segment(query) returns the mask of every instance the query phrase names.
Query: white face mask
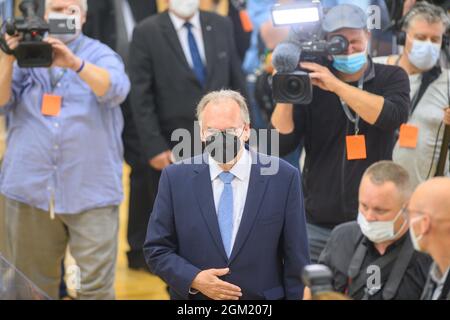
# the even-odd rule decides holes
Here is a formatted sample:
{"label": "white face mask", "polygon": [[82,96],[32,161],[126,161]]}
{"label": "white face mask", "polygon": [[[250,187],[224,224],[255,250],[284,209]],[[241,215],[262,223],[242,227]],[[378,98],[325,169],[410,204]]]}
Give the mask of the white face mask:
{"label": "white face mask", "polygon": [[403,212],[401,210],[392,221],[382,221],[370,222],[366,219],[362,213],[358,213],[358,218],[357,220],[363,234],[371,241],[375,243],[381,243],[392,240],[396,239],[406,224],[406,220],[397,233],[395,233],[395,223]]}
{"label": "white face mask", "polygon": [[408,52],[408,57],[411,63],[417,68],[421,70],[425,71],[429,70],[435,66],[438,60],[440,55],[441,45],[439,44],[435,44],[429,41],[424,41],[414,40],[412,47],[409,53]]}
{"label": "white face mask", "polygon": [[195,14],[198,11],[199,7],[199,0],[170,0],[169,3],[169,9],[175,13],[177,15],[183,18],[189,18]]}
{"label": "white face mask", "polygon": [[59,40],[66,44],[71,42],[79,37],[81,33],[81,20],[79,16],[73,15],[69,15],[62,13],[54,12],[50,12],[48,15],[48,20],[66,20],[69,22],[75,22],[75,24],[67,27],[75,28],[75,33],[69,34],[53,34],[49,33],[50,36]]}
{"label": "white face mask", "polygon": [[410,236],[414,249],[419,252],[423,252],[423,251],[420,246],[420,241],[423,237],[423,234],[419,236],[416,236],[416,235],[413,228],[413,224],[417,222],[422,217],[418,217],[410,221],[409,230]]}

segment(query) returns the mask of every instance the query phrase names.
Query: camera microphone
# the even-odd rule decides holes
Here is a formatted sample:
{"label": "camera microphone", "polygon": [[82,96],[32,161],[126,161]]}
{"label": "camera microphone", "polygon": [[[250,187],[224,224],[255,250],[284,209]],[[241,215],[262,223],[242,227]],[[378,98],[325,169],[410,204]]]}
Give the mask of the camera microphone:
{"label": "camera microphone", "polygon": [[296,70],[299,64],[301,53],[301,49],[298,45],[293,42],[285,42],[279,44],[275,49],[272,56],[272,62],[274,67],[278,72],[283,73],[287,73],[292,72]]}

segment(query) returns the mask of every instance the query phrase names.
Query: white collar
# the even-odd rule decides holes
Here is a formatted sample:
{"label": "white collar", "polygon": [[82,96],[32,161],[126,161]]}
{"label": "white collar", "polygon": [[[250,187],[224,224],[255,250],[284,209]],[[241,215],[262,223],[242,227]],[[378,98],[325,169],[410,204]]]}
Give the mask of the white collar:
{"label": "white collar", "polygon": [[198,10],[191,19],[187,20],[181,18],[175,15],[173,12],[169,11],[169,16],[173,24],[176,31],[178,32],[184,28],[184,24],[187,22],[191,23],[194,29],[196,29],[201,30],[200,15]]}
{"label": "white collar", "polygon": [[[242,181],[244,181],[249,178],[250,173],[251,169],[252,161],[250,152],[246,149],[244,149],[241,157],[238,161],[232,168],[230,171],[235,177]],[[209,154],[209,165],[210,169],[211,181],[213,181],[224,171],[213,158]]]}
{"label": "white collar", "polygon": [[446,274],[442,274],[439,269],[438,265],[435,263],[432,264],[430,275],[431,277],[434,282],[439,285],[443,285],[445,282],[449,274],[450,270],[450,268],[449,267],[445,273]]}

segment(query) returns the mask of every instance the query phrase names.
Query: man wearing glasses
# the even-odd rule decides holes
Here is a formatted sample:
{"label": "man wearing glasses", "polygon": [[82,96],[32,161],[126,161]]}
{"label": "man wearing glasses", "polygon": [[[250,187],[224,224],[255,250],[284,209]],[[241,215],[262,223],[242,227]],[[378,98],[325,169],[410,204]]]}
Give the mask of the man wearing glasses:
{"label": "man wearing glasses", "polygon": [[[206,146],[205,154],[163,170],[154,209],[150,219],[144,251],[147,262],[152,272],[162,278],[170,286],[171,299],[207,299],[224,300],[255,299],[259,300],[302,299],[303,287],[300,277],[303,267],[309,263],[309,258],[303,202],[299,171],[282,160],[259,154],[244,147],[250,135],[249,111],[243,97],[237,92],[226,90],[207,94],[199,104],[197,114],[200,125],[202,139]],[[277,170],[266,170],[268,165],[278,162]]]}
{"label": "man wearing glasses", "polygon": [[435,178],[420,185],[413,194],[407,210],[405,210],[408,217],[410,230],[410,236],[415,250],[429,254],[433,258],[434,262],[430,269],[427,281],[421,299],[426,300],[450,300],[450,279],[449,275],[450,265],[450,178]]}
{"label": "man wearing glasses", "polygon": [[359,191],[359,212],[357,222],[351,222],[336,227],[325,249],[320,257],[319,262],[329,266],[333,273],[333,284],[335,291],[347,294],[353,299],[362,300],[418,300],[422,292],[428,270],[432,260],[425,255],[415,251],[409,238],[408,229],[408,223],[403,210],[412,192],[410,177],[405,169],[390,161],[383,161],[373,165],[366,170],[362,179]]}

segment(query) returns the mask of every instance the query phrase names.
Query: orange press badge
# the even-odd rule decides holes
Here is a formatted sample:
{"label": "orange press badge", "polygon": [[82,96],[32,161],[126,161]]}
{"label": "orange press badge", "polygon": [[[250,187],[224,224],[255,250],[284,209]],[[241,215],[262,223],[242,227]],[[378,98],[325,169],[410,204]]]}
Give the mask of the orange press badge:
{"label": "orange press badge", "polygon": [[250,17],[247,10],[240,10],[239,13],[242,26],[244,31],[248,33],[253,31],[253,25],[251,21]]}
{"label": "orange press badge", "polygon": [[353,136],[347,136],[346,138],[347,154],[347,159],[350,160],[363,160],[367,158],[366,146],[365,137],[364,135],[355,135]]}
{"label": "orange press badge", "polygon": [[404,124],[400,127],[399,146],[405,148],[410,148],[415,149],[417,146],[418,140],[419,128],[415,126],[406,124]]}
{"label": "orange press badge", "polygon": [[43,115],[48,116],[57,116],[60,114],[62,102],[62,97],[56,95],[44,94],[43,98],[42,103],[41,111]]}

